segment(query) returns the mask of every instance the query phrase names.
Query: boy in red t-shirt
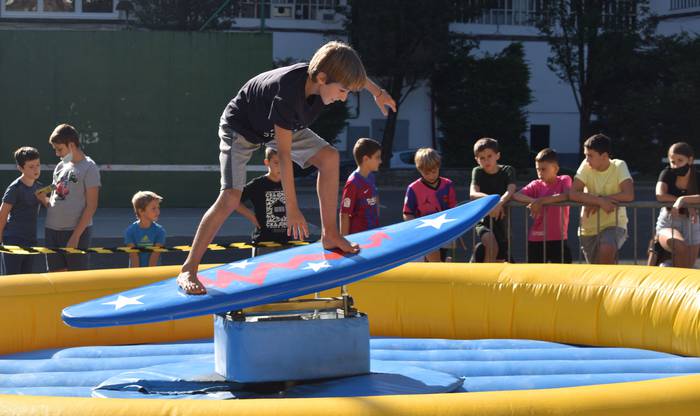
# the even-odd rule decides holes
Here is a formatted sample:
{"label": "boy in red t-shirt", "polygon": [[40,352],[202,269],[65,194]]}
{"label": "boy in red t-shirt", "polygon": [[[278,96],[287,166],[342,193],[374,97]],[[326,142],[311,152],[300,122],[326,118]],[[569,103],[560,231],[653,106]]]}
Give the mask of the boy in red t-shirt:
{"label": "boy in red t-shirt", "polygon": [[353,149],[353,156],[359,168],[350,174],[343,189],[340,213],[340,231],[343,236],[379,227],[379,200],[373,172],[376,172],[381,164],[381,145],[377,141],[366,138],[360,138],[356,143]]}

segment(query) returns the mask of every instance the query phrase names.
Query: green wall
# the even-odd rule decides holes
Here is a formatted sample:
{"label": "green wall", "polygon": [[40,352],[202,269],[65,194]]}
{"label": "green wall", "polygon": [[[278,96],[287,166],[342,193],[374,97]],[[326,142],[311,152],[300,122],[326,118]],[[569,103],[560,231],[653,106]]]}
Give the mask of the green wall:
{"label": "green wall", "polygon": [[[225,106],[246,80],[272,66],[272,39],[270,34],[121,31],[18,31],[0,31],[0,163],[13,163],[12,152],[21,145],[37,146],[42,155],[42,163],[53,165],[57,160],[46,140],[56,125],[65,122],[74,125],[80,133],[85,152],[99,164],[189,164],[218,165],[218,120]],[[183,173],[119,172],[103,172],[100,206],[128,206],[132,194],[138,190],[150,189],[164,196],[169,206],[208,206],[218,194],[219,176],[216,172]],[[0,171],[0,187],[4,187],[17,176],[16,172]],[[50,182],[50,172],[43,172],[42,182]]]}

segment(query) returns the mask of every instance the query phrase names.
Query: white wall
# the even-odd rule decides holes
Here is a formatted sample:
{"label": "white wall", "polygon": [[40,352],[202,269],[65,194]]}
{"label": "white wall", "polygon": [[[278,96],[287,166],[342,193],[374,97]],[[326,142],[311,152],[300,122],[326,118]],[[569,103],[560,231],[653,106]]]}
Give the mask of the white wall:
{"label": "white wall", "polygon": [[[531,73],[530,85],[534,101],[527,107],[529,124],[550,125],[550,145],[561,154],[567,154],[571,157],[578,157],[578,137],[579,131],[578,112],[570,86],[558,78],[546,65],[550,50],[548,44],[540,38],[536,28],[524,26],[490,25],[454,23],[449,28],[455,32],[475,34],[481,36],[480,51],[486,53],[498,53],[514,40],[522,41]],[[276,19],[267,19],[266,24],[273,32],[273,52],[275,60],[290,57],[300,60],[308,60],[319,46],[330,40],[339,39],[339,35],[323,35],[324,30],[342,30],[342,21],[329,22]],[[432,136],[431,125],[431,112],[428,87],[424,85],[413,91],[400,108],[399,120],[408,121],[408,148],[414,148],[431,145]],[[670,11],[670,0],[651,0],[651,8],[654,13],[663,17],[658,27],[658,33],[669,35],[685,31],[691,34],[700,34],[700,16],[688,16],[688,13],[700,12],[700,7]],[[372,120],[383,118],[367,91],[360,94],[359,117],[348,121],[349,126],[364,126],[369,128],[370,136],[377,136],[372,130]],[[235,26],[253,28],[260,24],[258,19],[238,19]],[[347,148],[347,135],[343,131],[339,137],[338,147],[341,151]],[[358,103],[351,97],[349,104],[354,111]]]}

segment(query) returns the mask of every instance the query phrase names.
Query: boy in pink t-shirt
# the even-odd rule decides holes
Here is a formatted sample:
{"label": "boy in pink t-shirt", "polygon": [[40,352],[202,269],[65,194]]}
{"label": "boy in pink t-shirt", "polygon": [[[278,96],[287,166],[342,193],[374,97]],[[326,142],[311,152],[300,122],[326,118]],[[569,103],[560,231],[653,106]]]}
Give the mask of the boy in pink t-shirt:
{"label": "boy in pink t-shirt", "polygon": [[536,168],[538,179],[531,182],[514,195],[513,199],[519,202],[526,203],[534,221],[528,232],[528,259],[530,263],[541,263],[552,262],[571,263],[572,259],[567,239],[569,218],[569,206],[554,206],[544,207],[544,205],[568,200],[568,194],[572,184],[572,179],[567,175],[557,176],[559,168],[556,151],[546,148],[539,152],[535,159]]}

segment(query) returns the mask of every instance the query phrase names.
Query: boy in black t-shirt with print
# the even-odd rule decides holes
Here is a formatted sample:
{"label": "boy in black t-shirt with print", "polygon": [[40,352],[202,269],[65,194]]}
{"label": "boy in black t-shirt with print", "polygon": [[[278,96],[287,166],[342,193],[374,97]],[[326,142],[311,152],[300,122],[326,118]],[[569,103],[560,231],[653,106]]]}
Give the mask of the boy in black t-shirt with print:
{"label": "boy in black t-shirt with print", "polygon": [[516,180],[514,167],[507,165],[501,165],[497,163],[500,158],[499,143],[493,138],[481,138],[474,144],[474,153],[478,166],[473,169],[470,190],[470,199],[473,200],[490,195],[496,194],[501,196],[500,200],[487,217],[483,218],[476,226],[476,232],[482,241],[474,247],[472,262],[492,262],[508,260],[508,247],[507,222],[505,205],[516,191]]}
{"label": "boy in black t-shirt with print", "polygon": [[[241,198],[241,203],[236,211],[249,220],[255,227],[252,233],[251,240],[253,244],[264,242],[273,242],[283,244],[288,241],[287,230],[286,201],[281,182],[281,175],[278,155],[274,149],[266,147],[264,163],[268,170],[266,174],[253,179],[245,185]],[[279,250],[279,247],[253,247],[252,255],[253,257]],[[253,207],[253,211],[242,204],[249,200]]]}

